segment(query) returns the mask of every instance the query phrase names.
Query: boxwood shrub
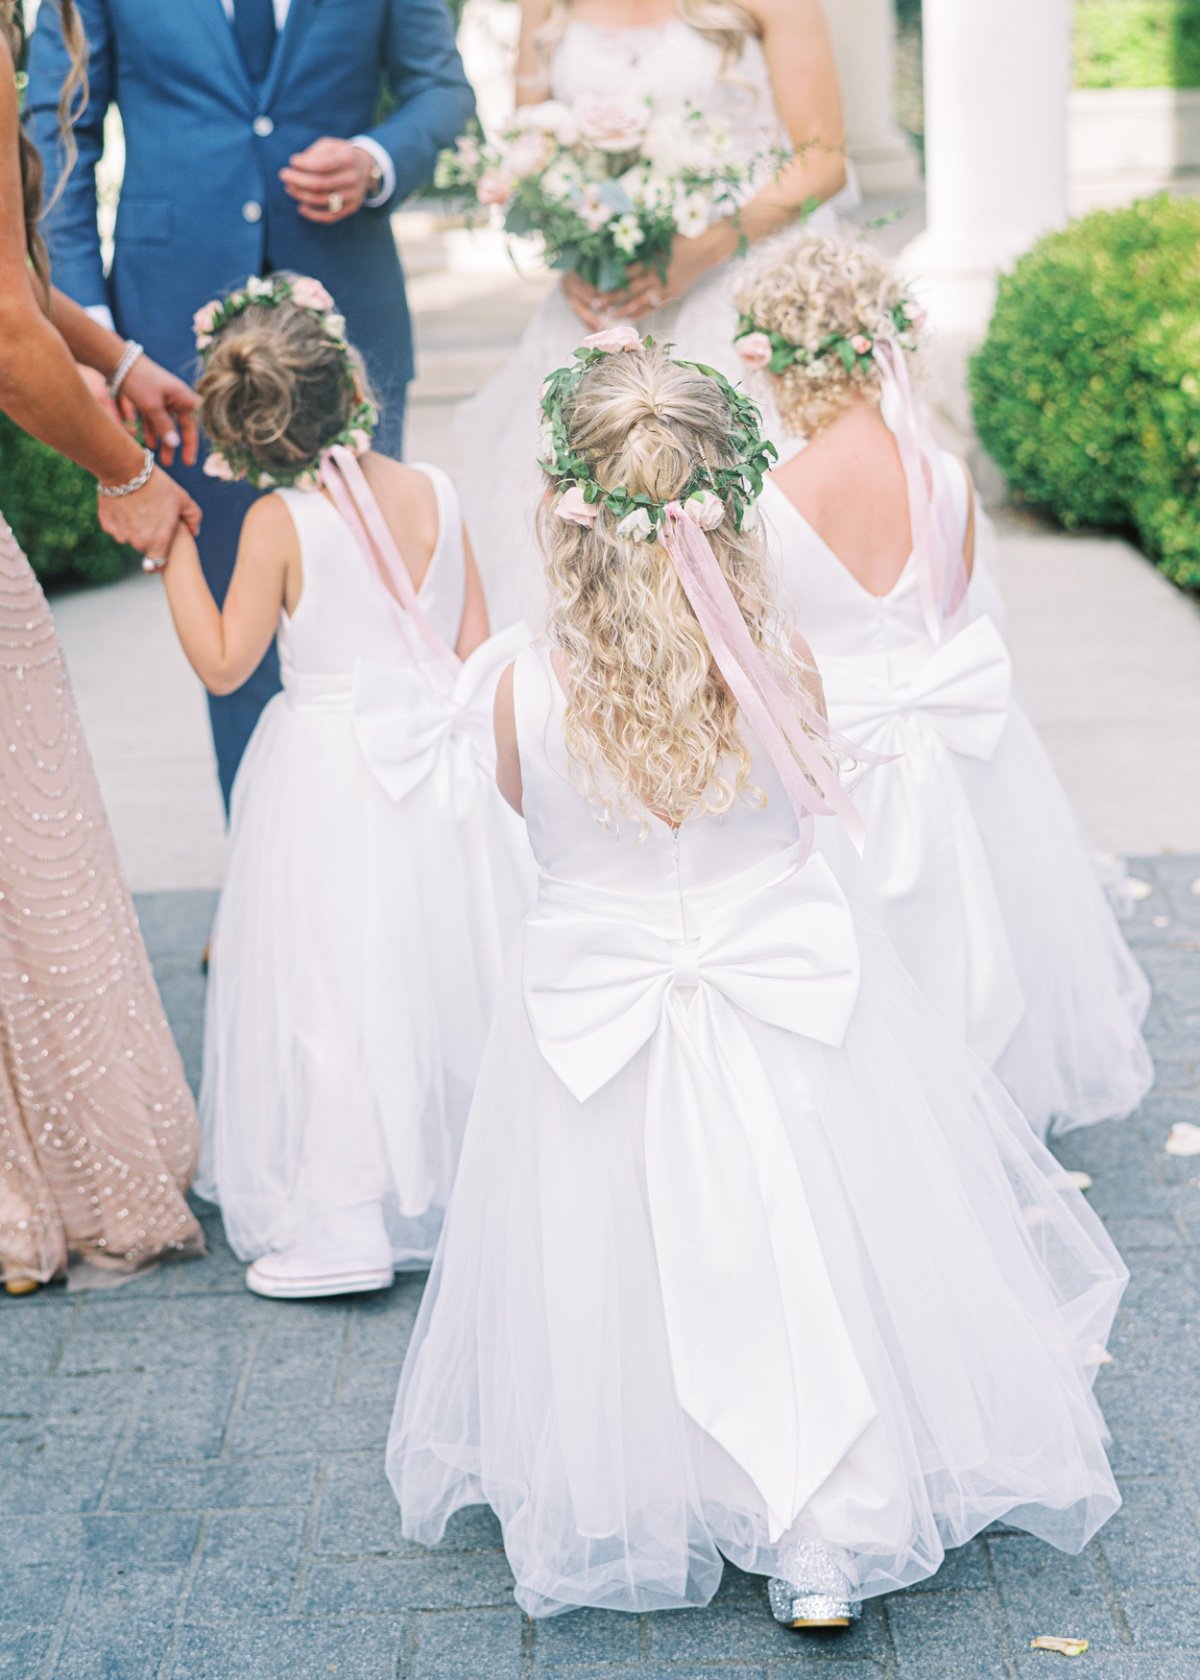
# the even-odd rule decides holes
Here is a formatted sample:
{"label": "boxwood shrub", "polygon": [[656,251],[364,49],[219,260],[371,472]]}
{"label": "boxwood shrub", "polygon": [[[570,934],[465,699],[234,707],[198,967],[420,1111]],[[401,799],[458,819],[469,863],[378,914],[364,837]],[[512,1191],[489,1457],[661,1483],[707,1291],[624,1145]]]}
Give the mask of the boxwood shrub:
{"label": "boxwood shrub", "polygon": [[1075,79],[1078,86],[1090,88],[1200,88],[1200,0],[1075,0]]}
{"label": "boxwood shrub", "polygon": [[999,283],[996,306],[985,341],[970,363],[970,386],[977,431],[1017,497],[1051,515],[1067,527],[1086,525],[1132,532],[1167,575],[1185,588],[1200,588],[1200,202],[1159,196],[1116,211],[1096,212],[1039,241]]}
{"label": "boxwood shrub", "polygon": [[44,585],[108,582],[125,571],[132,554],[103,533],[97,521],[95,481],[86,472],[21,431],[12,421],[0,413],[0,508]]}

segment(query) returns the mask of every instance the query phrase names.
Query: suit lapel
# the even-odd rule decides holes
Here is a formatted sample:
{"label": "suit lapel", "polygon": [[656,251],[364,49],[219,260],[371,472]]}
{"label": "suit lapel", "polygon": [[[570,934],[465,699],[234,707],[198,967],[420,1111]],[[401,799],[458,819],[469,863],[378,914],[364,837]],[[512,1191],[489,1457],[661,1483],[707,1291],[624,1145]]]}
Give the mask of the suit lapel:
{"label": "suit lapel", "polygon": [[249,107],[257,108],[257,97],[239,50],[237,41],[221,0],[197,0],[195,11],[208,29],[220,51],[223,62]]}
{"label": "suit lapel", "polygon": [[268,109],[284,78],[303,34],[311,22],[321,0],[292,0],[285,25],[277,44],[260,98],[264,109]]}

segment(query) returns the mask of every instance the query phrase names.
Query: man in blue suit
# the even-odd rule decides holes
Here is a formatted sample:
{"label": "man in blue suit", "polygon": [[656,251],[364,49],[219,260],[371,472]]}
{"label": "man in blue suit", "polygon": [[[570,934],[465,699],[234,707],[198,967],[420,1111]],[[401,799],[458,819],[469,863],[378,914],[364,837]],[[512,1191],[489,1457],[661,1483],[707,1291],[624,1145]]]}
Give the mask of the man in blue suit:
{"label": "man in blue suit", "polygon": [[[334,295],[381,402],[380,448],[400,453],[406,388],[413,371],[412,338],[402,272],[389,224],[389,211],[430,179],[438,151],[453,141],[475,109],[444,0],[76,0],[90,45],[90,98],[76,129],[80,157],[46,223],[56,282],[64,292],[142,342],[151,356],[188,379],[196,373],[191,317],[202,304],[252,275],[287,269],[314,276]],[[204,510],[201,550],[205,573],[218,599],[223,601],[236,557],[238,531],[253,492],[207,479],[200,466],[176,472]],[[37,27],[31,49],[27,111],[47,166],[47,197],[54,193],[61,166],[54,115],[67,65],[56,19]],[[280,686],[274,649],[254,676],[234,695],[209,700],[220,781],[227,804],[239,760],[264,704]],[[104,114],[112,102],[120,108],[127,156],[110,275],[104,274],[97,231],[95,169],[102,150]]]}

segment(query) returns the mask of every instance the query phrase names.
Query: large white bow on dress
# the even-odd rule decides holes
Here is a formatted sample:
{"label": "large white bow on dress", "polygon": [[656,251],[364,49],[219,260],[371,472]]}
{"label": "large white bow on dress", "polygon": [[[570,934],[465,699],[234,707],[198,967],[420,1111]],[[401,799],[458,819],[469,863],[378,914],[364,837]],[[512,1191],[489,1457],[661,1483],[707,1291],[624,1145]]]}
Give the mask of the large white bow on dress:
{"label": "large white bow on dress", "polygon": [[1012,665],[1002,638],[989,618],[979,618],[933,650],[911,676],[894,683],[881,662],[849,656],[821,661],[833,724],[860,746],[896,759],[870,773],[857,796],[867,818],[868,836],[864,857],[873,892],[878,896],[894,940],[925,991],[988,1063],[997,1061],[1025,1012],[1025,1000],[982,837],[952,754],[990,762],[1001,743],[1011,702]]}
{"label": "large white bow on dress", "polygon": [[440,789],[457,816],[465,816],[477,798],[479,775],[492,776],[495,763],[492,708],[496,686],[503,670],[529,642],[529,631],[518,623],[485,641],[454,672],[432,662],[407,664],[362,660],[355,666],[351,701],[356,739],[375,778],[394,801],[402,799],[428,777],[436,775]]}
{"label": "large white bow on dress", "polygon": [[675,940],[632,914],[609,909],[604,893],[546,882],[524,931],[523,986],[527,1012],[540,1052],[582,1104],[649,1046],[644,1146],[647,1193],[673,1372],[682,1409],[748,1474],[763,1500],[772,1542],[782,1535],[874,1416],[875,1406],[854,1352],[822,1254],[794,1151],[807,1095],[800,1084],[788,1094],[790,1128],[744,1018],[837,1047],[847,1031],[859,989],[859,953],[851,913],[830,869],[818,856],[797,870],[798,848],[754,873],[750,890],[735,892],[709,915],[699,910],[696,937]]}

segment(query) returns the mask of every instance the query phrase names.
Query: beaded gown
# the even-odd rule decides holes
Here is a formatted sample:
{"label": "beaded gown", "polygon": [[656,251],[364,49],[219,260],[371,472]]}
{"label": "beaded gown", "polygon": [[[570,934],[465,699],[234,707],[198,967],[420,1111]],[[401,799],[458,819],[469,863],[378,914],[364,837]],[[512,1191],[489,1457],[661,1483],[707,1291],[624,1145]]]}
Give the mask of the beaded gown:
{"label": "beaded gown", "polygon": [[0,720],[4,750],[0,778],[0,1275],[50,1281],[76,1256],[102,1267],[135,1269],[160,1257],[203,1252],[202,1234],[185,1198],[200,1144],[195,1108],[158,994],[102,804],[50,613],[38,583],[7,524],[0,516]]}

